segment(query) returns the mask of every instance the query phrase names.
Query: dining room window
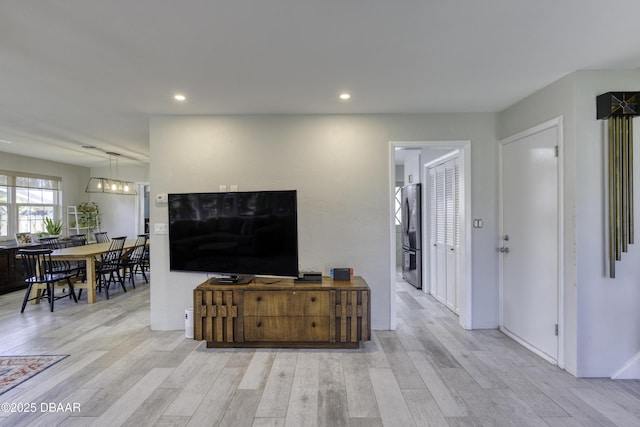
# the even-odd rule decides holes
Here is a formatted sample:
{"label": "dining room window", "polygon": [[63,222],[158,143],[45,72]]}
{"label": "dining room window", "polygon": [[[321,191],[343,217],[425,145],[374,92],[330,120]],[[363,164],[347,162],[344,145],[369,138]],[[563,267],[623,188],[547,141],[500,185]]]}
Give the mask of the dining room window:
{"label": "dining room window", "polygon": [[27,233],[36,234],[45,232],[44,218],[59,219],[61,215],[61,177],[46,176],[7,171],[0,171],[0,238],[9,239],[14,237],[15,233]]}

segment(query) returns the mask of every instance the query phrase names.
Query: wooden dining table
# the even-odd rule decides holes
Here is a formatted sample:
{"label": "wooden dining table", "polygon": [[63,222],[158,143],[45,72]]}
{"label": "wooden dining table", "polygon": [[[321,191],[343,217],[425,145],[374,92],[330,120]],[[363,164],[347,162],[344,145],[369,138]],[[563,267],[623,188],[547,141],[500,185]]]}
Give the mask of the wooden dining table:
{"label": "wooden dining table", "polygon": [[[96,258],[109,250],[110,242],[105,243],[98,243],[79,246],[73,246],[54,250],[51,254],[51,258],[56,260],[75,261],[86,261],[86,281],[74,283],[74,289],[86,289],[87,295],[87,304],[93,304],[96,300],[96,276],[95,272]],[[136,239],[126,239],[123,249],[123,253],[131,249],[135,246]]]}

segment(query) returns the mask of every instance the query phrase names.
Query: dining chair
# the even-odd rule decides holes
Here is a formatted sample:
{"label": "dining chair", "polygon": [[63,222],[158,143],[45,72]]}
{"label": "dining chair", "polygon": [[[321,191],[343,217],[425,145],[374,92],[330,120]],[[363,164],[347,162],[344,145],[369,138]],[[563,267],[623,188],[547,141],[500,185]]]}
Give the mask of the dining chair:
{"label": "dining chair", "polygon": [[107,232],[95,232],[94,234],[95,240],[96,238],[97,243],[106,243],[110,242]]}
{"label": "dining chair", "polygon": [[[77,234],[75,235],[69,235],[69,239],[71,243],[71,246],[75,247],[79,246],[83,246],[87,244],[87,236],[84,234]],[[78,276],[82,276],[82,281],[86,283],[86,261],[76,261]],[[80,297],[82,289],[80,291],[78,297]]]}
{"label": "dining chair", "polygon": [[[53,251],[52,249],[45,248],[41,249],[21,249],[17,252],[21,257],[23,263],[25,276],[24,281],[27,286],[21,309],[22,314],[28,301],[39,300],[46,295],[50,306],[50,311],[54,312],[54,301],[58,299],[71,296],[77,304],[77,298],[71,280],[73,274],[56,270],[56,262],[51,259],[50,255]],[[55,284],[64,281],[69,289],[69,294],[55,296]],[[35,296],[30,296],[35,287],[36,292]],[[65,288],[62,292],[67,292]]]}
{"label": "dining chair", "polygon": [[[76,275],[78,274],[78,268],[77,264],[69,261],[63,260],[54,260],[53,263],[53,271],[57,273]],[[54,250],[62,248],[62,246],[58,237],[43,237],[39,239],[40,245],[44,247],[53,251]]]}
{"label": "dining chair", "polygon": [[[146,243],[143,258],[143,270],[149,272],[150,272],[150,245]],[[149,235],[147,233],[147,239]]]}
{"label": "dining chair", "polygon": [[99,292],[104,285],[106,297],[106,299],[109,299],[109,290],[111,283],[116,281],[119,282],[124,292],[126,292],[123,279],[120,273],[122,253],[126,238],[126,236],[111,238],[109,250],[100,255],[100,259],[96,263],[96,269],[97,285]]}
{"label": "dining chair", "polygon": [[84,234],[78,234],[76,235],[70,235],[69,238],[70,241],[72,246],[82,246],[87,244],[87,236]]}
{"label": "dining chair", "polygon": [[125,282],[128,276],[134,290],[135,288],[135,282],[134,278],[135,274],[142,274],[146,284],[148,283],[148,279],[145,273],[144,265],[145,263],[145,254],[147,245],[148,235],[142,234],[137,236],[137,238],[133,248],[127,253],[123,255],[122,265]]}

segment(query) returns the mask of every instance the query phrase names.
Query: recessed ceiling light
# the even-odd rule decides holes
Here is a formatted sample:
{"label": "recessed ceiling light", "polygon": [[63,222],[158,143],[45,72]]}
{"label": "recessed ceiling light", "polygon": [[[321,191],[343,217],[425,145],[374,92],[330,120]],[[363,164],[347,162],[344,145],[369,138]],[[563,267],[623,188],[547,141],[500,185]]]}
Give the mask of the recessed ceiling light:
{"label": "recessed ceiling light", "polygon": [[343,100],[347,100],[351,98],[351,94],[347,93],[341,93],[339,96],[340,99]]}
{"label": "recessed ceiling light", "polygon": [[182,94],[175,94],[174,97],[175,100],[180,101],[184,101],[186,100],[186,96]]}

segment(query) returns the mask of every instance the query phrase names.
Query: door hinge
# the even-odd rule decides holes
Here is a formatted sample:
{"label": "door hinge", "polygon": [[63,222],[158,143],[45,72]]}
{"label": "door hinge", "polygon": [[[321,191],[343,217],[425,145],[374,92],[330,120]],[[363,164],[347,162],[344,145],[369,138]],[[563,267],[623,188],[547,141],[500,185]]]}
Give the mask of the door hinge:
{"label": "door hinge", "polygon": [[558,336],[559,332],[559,329],[558,324],[555,324],[555,336]]}
{"label": "door hinge", "polygon": [[559,157],[559,147],[557,144],[555,147],[555,157]]}

